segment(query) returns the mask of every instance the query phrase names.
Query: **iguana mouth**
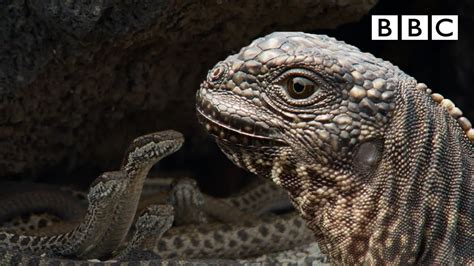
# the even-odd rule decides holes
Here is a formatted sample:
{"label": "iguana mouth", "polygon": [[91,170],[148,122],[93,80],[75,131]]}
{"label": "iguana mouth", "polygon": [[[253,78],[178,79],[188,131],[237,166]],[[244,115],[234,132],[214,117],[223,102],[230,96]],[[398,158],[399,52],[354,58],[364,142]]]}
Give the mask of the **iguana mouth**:
{"label": "iguana mouth", "polygon": [[280,146],[288,146],[273,130],[262,127],[257,124],[248,122],[237,117],[232,116],[225,119],[221,118],[223,115],[216,111],[206,112],[198,103],[197,112],[198,120],[206,129],[211,135],[215,136],[217,140],[226,144],[230,144],[240,146],[253,146],[257,147]]}

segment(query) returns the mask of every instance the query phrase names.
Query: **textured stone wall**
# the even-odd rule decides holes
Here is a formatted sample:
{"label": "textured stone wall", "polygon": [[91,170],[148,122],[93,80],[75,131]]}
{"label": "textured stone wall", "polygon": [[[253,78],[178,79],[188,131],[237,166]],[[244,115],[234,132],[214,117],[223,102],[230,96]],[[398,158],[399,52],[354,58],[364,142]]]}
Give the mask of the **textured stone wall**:
{"label": "textured stone wall", "polygon": [[[100,171],[116,168],[126,147],[132,138],[151,131],[172,128],[182,131],[187,136],[187,143],[169,164],[185,170],[209,168],[210,160],[206,155],[216,152],[216,148],[205,138],[196,121],[194,111],[194,94],[209,67],[257,37],[278,30],[312,31],[357,21],[375,5],[376,0],[258,1],[159,1],[103,0],[99,1],[12,0],[0,2],[0,177],[68,179],[75,177],[91,180]],[[215,171],[218,176],[226,173]]]}

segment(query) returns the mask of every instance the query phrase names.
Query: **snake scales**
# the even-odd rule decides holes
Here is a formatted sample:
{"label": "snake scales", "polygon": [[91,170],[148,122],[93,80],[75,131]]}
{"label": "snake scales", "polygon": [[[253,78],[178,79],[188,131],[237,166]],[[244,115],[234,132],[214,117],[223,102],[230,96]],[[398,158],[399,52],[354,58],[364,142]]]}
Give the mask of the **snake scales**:
{"label": "snake scales", "polygon": [[[311,235],[300,218],[293,214],[263,217],[247,212],[251,210],[256,210],[259,203],[246,205],[241,202],[250,202],[246,197],[255,198],[255,193],[268,192],[262,194],[271,195],[269,188],[264,186],[244,192],[240,197],[232,197],[225,200],[220,200],[199,193],[191,187],[183,190],[174,190],[175,194],[170,197],[177,207],[174,213],[169,205],[154,205],[147,207],[135,224],[136,230],[124,248],[125,239],[133,222],[145,178],[149,170],[157,161],[179,149],[183,142],[182,134],[174,131],[164,131],[140,137],[132,142],[123,162],[120,171],[103,173],[92,185],[88,195],[89,205],[86,215],[75,228],[65,233],[39,236],[22,235],[6,232],[0,232],[1,263],[10,264],[16,262],[47,264],[56,261],[67,263],[82,262],[78,260],[60,259],[65,256],[82,259],[98,258],[103,259],[114,257],[119,260],[134,261],[139,260],[143,263],[163,262],[162,258],[205,258],[246,257],[286,249],[313,241]],[[237,220],[228,213],[242,214],[243,222],[214,224],[206,222],[210,219],[227,222]],[[168,230],[174,217],[177,222],[186,225]],[[272,202],[272,197],[261,197],[263,202]],[[159,196],[155,202],[163,201],[163,196]],[[186,217],[190,213],[198,214]],[[202,223],[192,226],[188,224]]]}

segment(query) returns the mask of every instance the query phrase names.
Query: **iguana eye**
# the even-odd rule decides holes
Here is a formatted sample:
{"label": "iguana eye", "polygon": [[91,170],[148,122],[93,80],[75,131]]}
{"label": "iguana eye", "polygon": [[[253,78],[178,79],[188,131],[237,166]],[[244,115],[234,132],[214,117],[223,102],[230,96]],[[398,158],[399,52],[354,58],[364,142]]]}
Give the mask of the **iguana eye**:
{"label": "iguana eye", "polygon": [[309,97],[314,94],[317,90],[316,85],[313,81],[304,77],[290,77],[288,80],[286,89],[290,97],[294,99],[304,99]]}

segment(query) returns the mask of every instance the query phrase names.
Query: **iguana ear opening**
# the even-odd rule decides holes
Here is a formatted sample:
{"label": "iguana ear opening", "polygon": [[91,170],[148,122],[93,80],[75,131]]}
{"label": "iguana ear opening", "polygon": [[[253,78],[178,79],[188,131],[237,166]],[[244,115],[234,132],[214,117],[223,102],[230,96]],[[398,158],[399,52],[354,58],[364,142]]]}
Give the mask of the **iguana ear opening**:
{"label": "iguana ear opening", "polygon": [[362,143],[356,147],[353,156],[353,164],[354,168],[361,176],[366,177],[370,177],[374,173],[377,168],[381,158],[382,157],[383,147],[382,141],[379,139],[372,139]]}

